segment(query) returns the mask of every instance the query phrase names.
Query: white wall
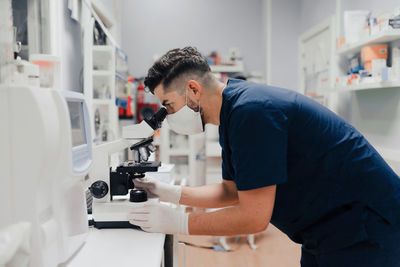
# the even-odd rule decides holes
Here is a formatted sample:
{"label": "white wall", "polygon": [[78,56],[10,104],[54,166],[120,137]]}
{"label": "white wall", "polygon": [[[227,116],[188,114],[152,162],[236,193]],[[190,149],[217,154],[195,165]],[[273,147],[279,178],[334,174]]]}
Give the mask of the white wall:
{"label": "white wall", "polygon": [[275,86],[297,90],[298,88],[297,62],[298,50],[297,46],[299,33],[300,33],[300,13],[301,1],[293,0],[272,0],[271,37],[271,59],[269,72],[271,75],[270,84]]}
{"label": "white wall", "polygon": [[[360,91],[342,94],[339,104],[339,113],[365,135],[369,141],[373,144],[381,147],[400,151],[400,88],[365,91]],[[308,28],[318,23],[328,16],[335,14],[335,1],[331,0],[301,0],[301,30],[304,31]],[[372,0],[354,0],[349,1],[341,0],[341,16],[344,10],[359,9],[373,10],[373,15],[392,10],[396,7],[400,7],[400,2],[397,0],[382,0],[378,1]],[[341,34],[344,31],[340,29]]]}
{"label": "white wall", "polygon": [[[71,13],[68,7],[68,0],[62,0],[60,6],[60,34],[59,32],[60,40],[60,54],[61,76],[61,90],[70,90],[79,92],[83,92],[83,26],[88,20],[91,15],[82,0],[82,21],[79,23],[71,18]],[[111,15],[114,15],[116,24],[112,32],[117,36],[113,36],[116,41],[120,43],[120,25],[119,10],[120,0],[100,0],[109,10]]]}
{"label": "white wall", "polygon": [[[115,21],[115,23],[111,28],[111,35],[112,33],[114,40],[119,44],[117,45],[121,46],[121,29],[120,18],[121,20],[120,12],[120,8],[121,2],[125,1],[123,0],[95,0],[100,2],[107,10],[109,15],[113,17]],[[92,0],[93,3],[94,0]]]}
{"label": "white wall", "polygon": [[61,18],[60,23],[60,50],[61,84],[61,90],[69,90],[83,92],[83,82],[82,78],[83,62],[83,38],[81,29],[81,25],[70,17],[70,12],[68,8],[68,0],[62,0],[60,7]]}
{"label": "white wall", "polygon": [[300,33],[303,33],[313,26],[314,26],[323,21],[328,17],[334,15],[336,11],[336,0],[322,0],[318,1],[314,0],[301,0],[300,3],[301,8],[300,9]]}
{"label": "white wall", "polygon": [[271,43],[269,39],[270,37],[270,19],[271,14],[269,10],[272,2],[272,0],[262,0],[261,3],[261,29],[262,33],[261,33],[263,48],[264,46],[264,54],[263,52],[265,63],[263,76],[266,83],[269,83],[269,81],[271,74],[268,69],[269,60],[271,48]]}
{"label": "white wall", "polygon": [[262,35],[262,0],[152,0],[134,0],[130,1],[121,1],[122,49],[127,53],[129,60],[129,68],[132,75],[137,76],[144,76],[153,62],[153,57],[155,53],[160,56],[170,49],[189,45],[197,47],[204,55],[216,49],[221,54],[227,53],[230,47],[239,47],[244,58],[246,71],[257,71],[265,73],[265,41]]}

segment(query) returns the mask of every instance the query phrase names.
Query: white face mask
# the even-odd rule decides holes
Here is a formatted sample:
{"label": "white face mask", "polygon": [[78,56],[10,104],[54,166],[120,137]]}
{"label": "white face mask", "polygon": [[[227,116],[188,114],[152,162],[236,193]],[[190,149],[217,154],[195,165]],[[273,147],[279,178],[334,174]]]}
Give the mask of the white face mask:
{"label": "white face mask", "polygon": [[204,131],[200,112],[200,101],[199,104],[199,111],[196,112],[190,108],[187,104],[187,91],[186,94],[186,104],[180,109],[176,112],[167,116],[167,120],[170,127],[173,131],[179,134],[187,135],[191,135],[200,133]]}

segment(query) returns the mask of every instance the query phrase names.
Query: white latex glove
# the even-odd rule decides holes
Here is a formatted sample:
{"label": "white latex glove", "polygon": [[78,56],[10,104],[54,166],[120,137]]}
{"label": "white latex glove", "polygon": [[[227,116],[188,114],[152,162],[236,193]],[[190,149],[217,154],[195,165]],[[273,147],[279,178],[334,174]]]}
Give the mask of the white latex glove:
{"label": "white latex glove", "polygon": [[152,202],[144,204],[142,207],[133,208],[131,212],[128,215],[128,219],[131,224],[141,227],[144,231],[148,232],[152,232],[170,234],[188,234],[188,218],[189,214],[171,207],[165,204],[157,202]]}
{"label": "white latex glove", "polygon": [[144,189],[149,193],[149,197],[157,197],[161,200],[159,201],[170,202],[178,205],[181,195],[181,186],[167,184],[160,181],[156,179],[149,177],[146,177],[138,179],[133,179],[134,184],[136,189]]}

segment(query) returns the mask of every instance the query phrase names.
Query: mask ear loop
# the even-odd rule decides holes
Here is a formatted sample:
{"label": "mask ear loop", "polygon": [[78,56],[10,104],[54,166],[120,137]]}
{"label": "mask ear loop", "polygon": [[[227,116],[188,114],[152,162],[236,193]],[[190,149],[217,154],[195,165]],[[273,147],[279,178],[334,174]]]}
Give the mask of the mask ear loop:
{"label": "mask ear loop", "polygon": [[188,102],[187,101],[188,88],[185,92],[185,96],[186,106]]}
{"label": "mask ear loop", "polygon": [[[185,94],[186,106],[188,102],[187,101],[187,95],[188,89],[184,92],[186,92]],[[200,99],[198,103],[199,107],[199,111],[197,112],[200,112],[201,111],[200,106]]]}
{"label": "mask ear loop", "polygon": [[199,113],[201,114],[200,101],[199,99]]}

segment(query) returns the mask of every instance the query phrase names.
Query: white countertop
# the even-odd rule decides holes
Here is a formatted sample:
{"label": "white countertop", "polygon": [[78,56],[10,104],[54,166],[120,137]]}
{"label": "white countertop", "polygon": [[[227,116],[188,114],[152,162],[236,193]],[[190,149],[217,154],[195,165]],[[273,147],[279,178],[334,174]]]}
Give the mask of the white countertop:
{"label": "white countertop", "polygon": [[[165,234],[155,233],[148,233],[140,230],[130,229],[103,229],[89,228],[89,233],[84,244],[79,250],[64,266],[71,267],[131,267],[135,266],[148,267],[160,267],[163,255],[164,249]],[[174,184],[174,179],[171,172],[174,167],[174,164],[163,164],[157,172],[150,172],[147,174],[166,183]]]}
{"label": "white countertop", "polygon": [[162,259],[165,235],[157,233],[147,233],[139,230],[131,229],[102,229],[90,228],[85,244],[77,253],[66,265],[69,267],[111,267],[127,267],[140,266],[145,267],[150,266],[159,267]]}

